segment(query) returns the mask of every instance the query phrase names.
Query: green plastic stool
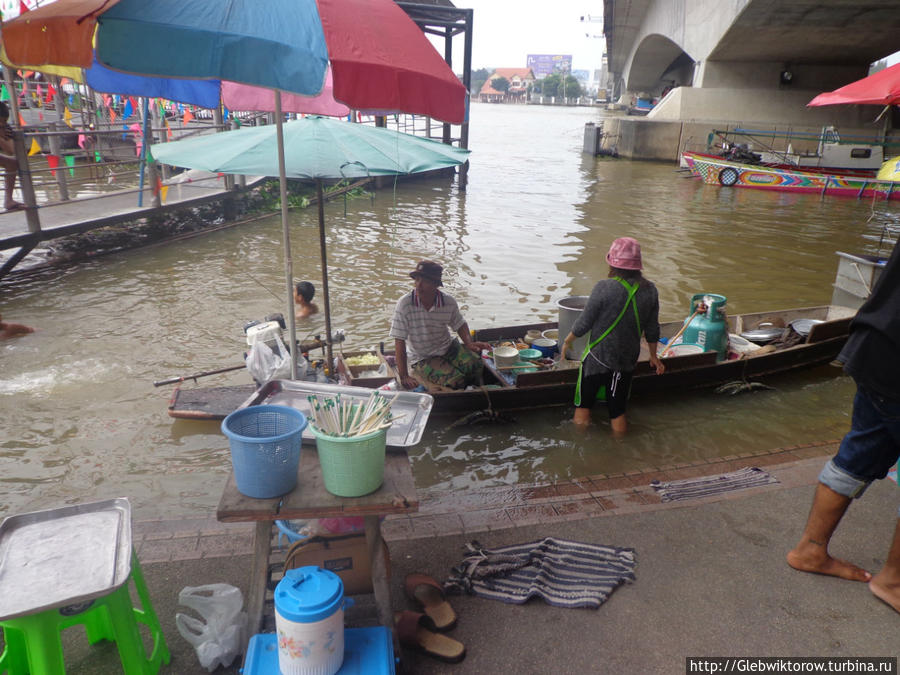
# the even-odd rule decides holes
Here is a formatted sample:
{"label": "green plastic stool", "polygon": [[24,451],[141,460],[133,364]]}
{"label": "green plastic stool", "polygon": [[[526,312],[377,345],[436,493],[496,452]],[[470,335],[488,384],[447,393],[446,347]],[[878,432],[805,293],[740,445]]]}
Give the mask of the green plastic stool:
{"label": "green plastic stool", "polygon": [[[60,632],[74,625],[84,625],[90,645],[103,640],[115,641],[125,675],[157,674],[162,665],[170,662],[170,654],[158,618],[153,608],[137,557],[132,550],[131,572],[128,581],[108,594],[94,599],[83,606],[72,606],[47,610],[36,614],[1,620],[6,645],[0,657],[0,675],[64,675],[65,670]],[[154,644],[148,656],[138,624],[148,626]],[[133,582],[140,602],[141,608],[134,607],[130,595],[129,582]]]}

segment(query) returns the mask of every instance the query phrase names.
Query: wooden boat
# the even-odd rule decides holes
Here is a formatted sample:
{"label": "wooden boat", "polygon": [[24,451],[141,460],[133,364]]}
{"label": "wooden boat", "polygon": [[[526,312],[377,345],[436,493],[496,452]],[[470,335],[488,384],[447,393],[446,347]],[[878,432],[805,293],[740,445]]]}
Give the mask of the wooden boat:
{"label": "wooden boat", "polygon": [[706,183],[728,187],[738,187],[812,194],[845,196],[858,198],[900,199],[900,190],[895,189],[900,182],[847,174],[836,174],[820,171],[804,170],[744,163],[695,152],[684,152],[682,157],[692,173]]}
{"label": "wooden boat", "polygon": [[[666,372],[657,376],[650,368],[646,344],[642,345],[642,353],[633,378],[632,395],[715,387],[733,381],[757,381],[764,377],[827,364],[837,356],[848,334],[849,323],[856,310],[836,305],[728,316],[729,333],[739,335],[765,322],[786,326],[799,319],[813,320],[813,324],[805,337],[792,346],[760,350],[737,358],[717,362],[715,351],[665,358]],[[531,372],[497,369],[490,360],[485,362],[485,388],[457,391],[431,391],[434,398],[432,414],[448,413],[459,414],[490,408],[495,411],[534,408],[572,404],[578,369],[578,361],[556,362],[552,368],[544,368]],[[223,418],[253,397],[255,390],[252,384],[241,387],[231,387],[176,389],[169,403],[168,415],[175,418],[216,420]],[[475,339],[496,344],[504,340],[521,341],[529,330],[545,330],[558,327],[555,322],[476,330]],[[670,338],[677,333],[684,322],[677,321],[661,324],[662,337]],[[379,386],[386,380],[372,377],[372,385]],[[359,386],[363,377],[349,382]]]}

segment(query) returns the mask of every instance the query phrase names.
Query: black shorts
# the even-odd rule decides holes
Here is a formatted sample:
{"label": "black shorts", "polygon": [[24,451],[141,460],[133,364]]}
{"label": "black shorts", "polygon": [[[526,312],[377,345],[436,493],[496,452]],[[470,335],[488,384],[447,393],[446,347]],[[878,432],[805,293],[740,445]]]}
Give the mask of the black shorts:
{"label": "black shorts", "polygon": [[581,374],[581,404],[576,407],[591,409],[597,399],[597,393],[605,386],[605,397],[610,419],[614,419],[625,414],[632,380],[633,373],[609,372],[591,375],[586,377]]}

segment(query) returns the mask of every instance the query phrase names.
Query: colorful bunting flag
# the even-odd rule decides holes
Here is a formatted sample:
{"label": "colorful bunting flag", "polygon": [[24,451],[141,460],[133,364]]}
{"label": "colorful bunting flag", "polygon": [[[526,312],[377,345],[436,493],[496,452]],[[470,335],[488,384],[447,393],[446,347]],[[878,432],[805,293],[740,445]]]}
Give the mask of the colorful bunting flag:
{"label": "colorful bunting flag", "polygon": [[25,4],[24,0],[20,0],[19,3],[19,7],[20,15],[25,13],[29,11],[29,7]]}
{"label": "colorful bunting flag", "polygon": [[20,111],[18,115],[19,126],[23,128],[27,126],[27,125],[24,118],[21,113]]}
{"label": "colorful bunting flag", "polygon": [[41,151],[40,145],[38,143],[35,138],[32,138],[31,146],[29,150],[28,155],[29,156],[40,153]]}
{"label": "colorful bunting flag", "polygon": [[64,158],[66,164],[69,168],[69,172],[70,176],[75,177],[74,167],[75,159],[74,155],[65,155]]}
{"label": "colorful bunting flag", "polygon": [[116,121],[117,116],[114,108],[109,106],[108,110],[110,117],[110,122],[113,123]]}
{"label": "colorful bunting flag", "polygon": [[65,122],[70,128],[73,127],[72,122],[72,115],[68,107],[65,107],[64,112],[63,118]]}
{"label": "colorful bunting flag", "polygon": [[79,133],[77,139],[77,143],[79,148],[84,149],[85,140],[85,136],[83,133]]}
{"label": "colorful bunting flag", "polygon": [[167,195],[169,188],[169,186],[162,186],[160,192],[161,199],[161,203],[165,204],[167,199]]}
{"label": "colorful bunting flag", "polygon": [[126,119],[130,117],[134,113],[133,108],[129,99],[125,104],[123,111],[123,118]]}
{"label": "colorful bunting flag", "polygon": [[5,84],[0,87],[0,101],[6,101],[10,100],[10,96]]}
{"label": "colorful bunting flag", "polygon": [[182,123],[185,127],[192,120],[196,117],[194,116],[190,109],[186,108],[185,109]]}
{"label": "colorful bunting flag", "polygon": [[60,158],[59,156],[50,153],[47,157],[48,166],[49,166],[51,170],[51,174],[55,177],[56,173],[55,169],[59,166]]}
{"label": "colorful bunting flag", "polygon": [[102,162],[102,158],[99,152],[95,150],[94,153],[95,162],[98,163]]}

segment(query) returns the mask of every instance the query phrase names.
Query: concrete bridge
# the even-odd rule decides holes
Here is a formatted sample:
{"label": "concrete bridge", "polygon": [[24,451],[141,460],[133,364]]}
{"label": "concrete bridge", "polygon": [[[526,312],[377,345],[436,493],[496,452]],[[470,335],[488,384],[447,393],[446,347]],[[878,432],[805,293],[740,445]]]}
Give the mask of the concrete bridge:
{"label": "concrete bridge", "polygon": [[604,31],[615,100],[628,104],[634,96],[646,96],[660,99],[647,121],[715,122],[750,127],[762,125],[803,126],[813,129],[832,124],[847,133],[883,133],[892,126],[891,114],[874,123],[879,111],[870,106],[805,107],[813,97],[865,76],[871,63],[900,50],[900,4],[895,0],[604,0]]}

